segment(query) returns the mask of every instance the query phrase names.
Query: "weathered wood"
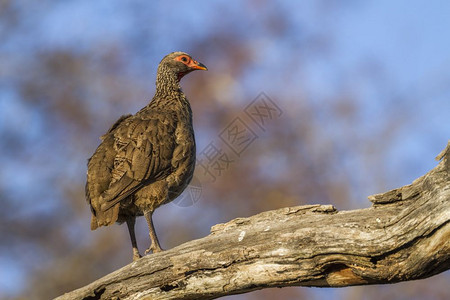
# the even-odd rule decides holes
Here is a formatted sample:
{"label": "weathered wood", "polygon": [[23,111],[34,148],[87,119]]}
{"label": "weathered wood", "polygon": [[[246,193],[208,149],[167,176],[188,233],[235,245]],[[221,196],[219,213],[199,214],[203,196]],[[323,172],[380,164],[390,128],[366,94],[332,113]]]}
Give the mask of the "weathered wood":
{"label": "weathered wood", "polygon": [[366,209],[338,212],[332,205],[312,205],[293,207],[264,212],[248,218],[237,218],[227,223],[213,226],[210,235],[200,239],[191,241],[164,252],[150,255],[128,265],[84,287],[66,294],[56,299],[211,299],[226,295],[247,292],[268,287],[303,286],[338,287],[369,284],[383,284],[425,278],[450,269],[450,186],[449,182],[450,160],[450,143],[437,159],[443,159],[435,168],[409,185],[381,194],[370,196],[373,206]]}

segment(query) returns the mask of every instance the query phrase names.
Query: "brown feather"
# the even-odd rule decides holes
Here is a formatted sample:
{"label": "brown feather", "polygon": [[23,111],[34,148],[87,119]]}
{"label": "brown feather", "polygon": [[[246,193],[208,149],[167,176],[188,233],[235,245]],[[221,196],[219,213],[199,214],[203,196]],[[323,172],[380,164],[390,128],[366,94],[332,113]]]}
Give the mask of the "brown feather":
{"label": "brown feather", "polygon": [[157,207],[174,199],[183,191],[190,181],[194,172],[195,160],[195,143],[192,122],[192,113],[190,104],[181,90],[179,83],[180,74],[186,74],[193,70],[175,57],[188,54],[177,52],[168,55],[161,62],[158,69],[155,95],[150,103],[134,115],[125,115],[118,119],[101,138],[102,141],[88,162],[88,167],[86,189],[86,199],[92,210],[91,230],[117,222],[123,222],[144,214],[153,212]]}

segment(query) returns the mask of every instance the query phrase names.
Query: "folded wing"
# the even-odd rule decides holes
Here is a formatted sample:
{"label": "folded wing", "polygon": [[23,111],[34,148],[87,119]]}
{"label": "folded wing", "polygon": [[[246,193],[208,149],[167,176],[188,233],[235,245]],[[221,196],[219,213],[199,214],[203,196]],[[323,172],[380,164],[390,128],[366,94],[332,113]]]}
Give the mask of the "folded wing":
{"label": "folded wing", "polygon": [[176,144],[175,139],[175,125],[173,121],[177,119],[168,112],[146,112],[145,117],[139,115],[123,117],[116,122],[107,134],[102,137],[103,141],[89,161],[88,166],[88,175],[86,189],[86,196],[94,216],[91,225],[92,229],[105,225],[109,225],[117,221],[120,202],[133,194],[144,186],[155,181],[163,179],[169,175],[172,169],[171,161]]}

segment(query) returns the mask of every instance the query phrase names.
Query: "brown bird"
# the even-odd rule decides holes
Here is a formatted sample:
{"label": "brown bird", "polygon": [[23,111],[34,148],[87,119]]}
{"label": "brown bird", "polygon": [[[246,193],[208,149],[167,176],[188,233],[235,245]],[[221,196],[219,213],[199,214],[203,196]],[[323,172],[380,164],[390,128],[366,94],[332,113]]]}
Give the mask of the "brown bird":
{"label": "brown bird", "polygon": [[115,223],[127,223],[133,250],[133,261],[141,257],[137,246],[134,229],[136,217],[144,215],[148,223],[151,245],[144,253],[162,251],[152,221],[152,214],[157,207],[173,200],[180,195],[192,179],[195,165],[195,142],[192,121],[192,111],[189,103],[181,89],[179,82],[183,76],[195,70],[207,70],[206,66],[198,62],[185,52],[173,52],[164,57],[158,66],[155,95],[150,103],[134,115],[124,115],[118,119],[101,139],[102,141],[88,162],[86,190],[86,199],[90,206],[92,214],[91,225],[92,230]]}

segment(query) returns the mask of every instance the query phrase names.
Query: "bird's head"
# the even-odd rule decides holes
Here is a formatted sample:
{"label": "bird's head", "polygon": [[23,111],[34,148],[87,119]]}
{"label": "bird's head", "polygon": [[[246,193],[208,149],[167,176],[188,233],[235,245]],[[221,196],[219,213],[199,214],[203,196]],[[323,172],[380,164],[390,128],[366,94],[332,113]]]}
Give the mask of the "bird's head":
{"label": "bird's head", "polygon": [[178,81],[185,75],[193,71],[198,70],[207,70],[207,67],[201,63],[200,63],[194,59],[188,54],[184,52],[174,52],[165,56],[160,63],[158,70],[158,72],[167,72],[175,75]]}

